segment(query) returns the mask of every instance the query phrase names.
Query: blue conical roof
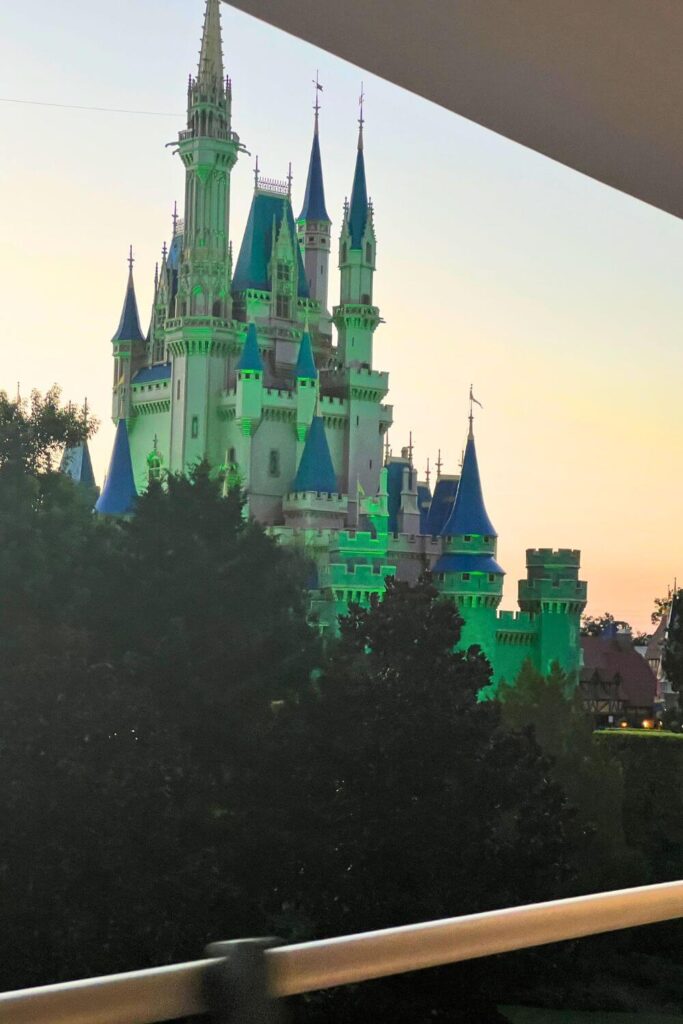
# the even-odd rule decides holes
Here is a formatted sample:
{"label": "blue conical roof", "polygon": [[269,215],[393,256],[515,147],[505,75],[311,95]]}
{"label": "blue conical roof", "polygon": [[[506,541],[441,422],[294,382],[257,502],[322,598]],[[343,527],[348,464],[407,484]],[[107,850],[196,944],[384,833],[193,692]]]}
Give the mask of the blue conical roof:
{"label": "blue conical roof", "polygon": [[307,329],[303,334],[299,349],[297,361],[295,369],[295,378],[317,379],[318,373],[315,363],[309,331]]}
{"label": "blue conical roof", "polygon": [[316,124],[313,140],[309,164],[307,182],[302,210],[299,216],[298,220],[324,221],[331,222],[326,210],[321,157],[318,132]]}
{"label": "blue conical roof", "polygon": [[363,151],[362,144],[359,144],[353,182],[348,224],[351,239],[350,245],[353,250],[361,248],[363,235],[366,227],[368,215],[368,201]]}
{"label": "blue conical roof", "polygon": [[118,423],[109,468],[102,491],[94,507],[98,513],[108,515],[124,515],[133,513],[137,498],[137,493],[134,481],[128,434],[125,419],[120,419]]}
{"label": "blue conical roof", "polygon": [[112,341],[122,341],[141,342],[145,341],[140,325],[137,302],[134,288],[132,268],[129,275],[123,307],[119,324]]}
{"label": "blue conical roof", "polygon": [[471,433],[468,438],[457,493],[451,514],[442,529],[441,534],[447,536],[478,534],[479,535],[498,536],[485,509],[474,439]]}
{"label": "blue conical roof", "polygon": [[245,343],[239,360],[237,364],[237,371],[243,371],[262,372],[264,367],[258,344],[256,327],[254,322],[249,322]]}
{"label": "blue conical roof", "polygon": [[292,491],[305,492],[318,492],[337,493],[336,477],[325,432],[322,416],[314,416],[309,431],[296,476],[292,486]]}
{"label": "blue conical roof", "polygon": [[75,482],[91,489],[96,486],[87,439],[74,446],[64,450],[60,465],[60,472],[70,477]]}

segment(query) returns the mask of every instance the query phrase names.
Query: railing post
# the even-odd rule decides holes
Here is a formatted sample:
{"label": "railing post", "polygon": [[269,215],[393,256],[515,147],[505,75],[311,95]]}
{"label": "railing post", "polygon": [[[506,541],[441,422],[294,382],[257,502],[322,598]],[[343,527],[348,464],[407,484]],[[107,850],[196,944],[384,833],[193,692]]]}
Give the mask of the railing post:
{"label": "railing post", "polygon": [[218,958],[206,968],[203,978],[203,988],[204,996],[213,1024],[283,1024],[282,1003],[273,995],[265,951],[283,943],[278,938],[258,938],[252,939],[213,943],[206,948],[207,957]]}

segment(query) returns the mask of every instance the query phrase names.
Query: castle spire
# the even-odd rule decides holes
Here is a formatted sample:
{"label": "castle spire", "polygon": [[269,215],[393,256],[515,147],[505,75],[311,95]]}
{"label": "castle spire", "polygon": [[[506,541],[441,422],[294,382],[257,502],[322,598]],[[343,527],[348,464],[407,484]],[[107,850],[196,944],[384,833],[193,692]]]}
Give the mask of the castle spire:
{"label": "castle spire", "polygon": [[98,513],[108,515],[127,515],[133,513],[137,497],[137,493],[134,480],[128,434],[125,419],[121,418],[118,423],[109,468],[102,491],[95,505],[95,509]]}
{"label": "castle spire", "polygon": [[363,139],[363,128],[364,122],[363,109],[364,94],[361,90],[358,144],[356,161],[348,219],[348,223],[350,235],[350,248],[360,250],[367,223],[369,208],[364,160]]}
{"label": "castle spire", "polygon": [[112,339],[113,342],[125,341],[130,342],[140,342],[145,340],[140,326],[138,310],[133,278],[133,268],[134,258],[131,244],[128,258],[129,274],[120,321],[116,332]]}
{"label": "castle spire", "polygon": [[441,532],[445,536],[477,535],[497,537],[496,531],[488,515],[485,507],[472,426],[471,422],[456,496],[452,511]]}
{"label": "castle spire", "polygon": [[206,4],[197,78],[200,87],[213,88],[217,86],[222,89],[224,77],[220,14],[220,0],[206,0]]}
{"label": "castle spire", "polygon": [[319,139],[319,118],[318,89],[322,89],[316,74],[316,100],[314,120],[314,130],[303,206],[298,218],[299,221],[314,221],[330,223],[330,218],[326,210],[321,157]]}

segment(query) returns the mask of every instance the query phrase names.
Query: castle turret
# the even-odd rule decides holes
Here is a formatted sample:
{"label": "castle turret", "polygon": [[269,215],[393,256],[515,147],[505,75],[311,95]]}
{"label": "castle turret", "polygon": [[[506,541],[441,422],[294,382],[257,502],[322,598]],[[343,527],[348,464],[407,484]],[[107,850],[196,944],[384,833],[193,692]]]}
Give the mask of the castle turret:
{"label": "castle turret", "polygon": [[318,372],[315,363],[309,330],[305,330],[300,345],[294,373],[296,385],[296,399],[297,465],[302,454],[303,447],[311,421],[317,405],[319,389],[318,384]]}
{"label": "castle turret", "polygon": [[134,480],[128,434],[125,419],[121,418],[118,423],[109,467],[102,491],[95,505],[95,510],[101,514],[119,516],[132,514],[137,500],[137,493]]}
{"label": "castle turret", "polygon": [[502,596],[504,571],[496,560],[497,534],[485,508],[472,425],[472,418],[470,414],[470,427],[457,491],[451,514],[442,528],[443,552],[432,569],[440,590],[456,601],[464,621],[460,645],[466,648],[476,644],[491,655],[495,634],[496,611]]}
{"label": "castle turret", "polygon": [[112,417],[116,422],[122,416],[126,417],[130,414],[131,391],[131,381],[137,370],[145,362],[146,350],[146,340],[141,329],[133,277],[133,265],[134,259],[131,245],[128,259],[129,269],[128,280],[119,325],[112,339],[114,362],[114,374],[112,408]]}
{"label": "castle turret", "polygon": [[314,132],[303,205],[297,221],[298,238],[301,250],[304,255],[304,264],[310,298],[320,303],[320,315],[316,331],[331,342],[330,315],[328,309],[328,285],[331,221],[327,212],[325,202],[322,165],[319,138],[319,108],[316,89]]}
{"label": "castle turret", "polygon": [[585,607],[587,595],[587,584],[579,579],[580,555],[579,550],[542,548],[526,550],[527,578],[519,582],[518,591],[520,609],[532,614],[538,620],[538,665],[541,672],[547,673],[555,661],[577,681],[581,660],[581,652],[579,632],[581,614]]}
{"label": "castle turret", "polygon": [[372,367],[374,332],[380,321],[379,310],[373,303],[373,281],[375,269],[376,243],[372,207],[368,199],[364,158],[363,119],[361,114],[356,162],[350,204],[345,206],[339,249],[340,283],[340,304],[333,309],[333,320],[338,332],[339,354],[344,365],[353,366]]}
{"label": "castle turret", "polygon": [[231,348],[230,321],[232,314],[229,238],[230,175],[241,147],[238,136],[231,130],[231,83],[224,75],[221,36],[219,0],[207,0],[197,76],[190,79],[188,89],[187,127],[178,134],[177,150],[185,168],[185,203],[183,236],[173,313],[166,323],[165,339],[167,352],[173,357],[170,457],[170,470],[183,470],[205,456],[218,465],[222,459],[216,404],[225,382],[225,359]]}

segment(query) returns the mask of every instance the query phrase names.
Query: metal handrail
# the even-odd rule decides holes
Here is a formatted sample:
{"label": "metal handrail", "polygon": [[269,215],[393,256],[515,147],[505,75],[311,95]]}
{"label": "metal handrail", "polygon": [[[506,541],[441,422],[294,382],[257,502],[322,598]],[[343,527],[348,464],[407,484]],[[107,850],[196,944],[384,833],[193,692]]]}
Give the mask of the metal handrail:
{"label": "metal handrail", "polygon": [[[683,881],[679,881],[524,906],[276,948],[266,952],[272,995],[285,996],[481,957],[683,917]],[[202,995],[202,975],[212,959],[0,994],[0,1024],[152,1024],[206,1011]]]}

